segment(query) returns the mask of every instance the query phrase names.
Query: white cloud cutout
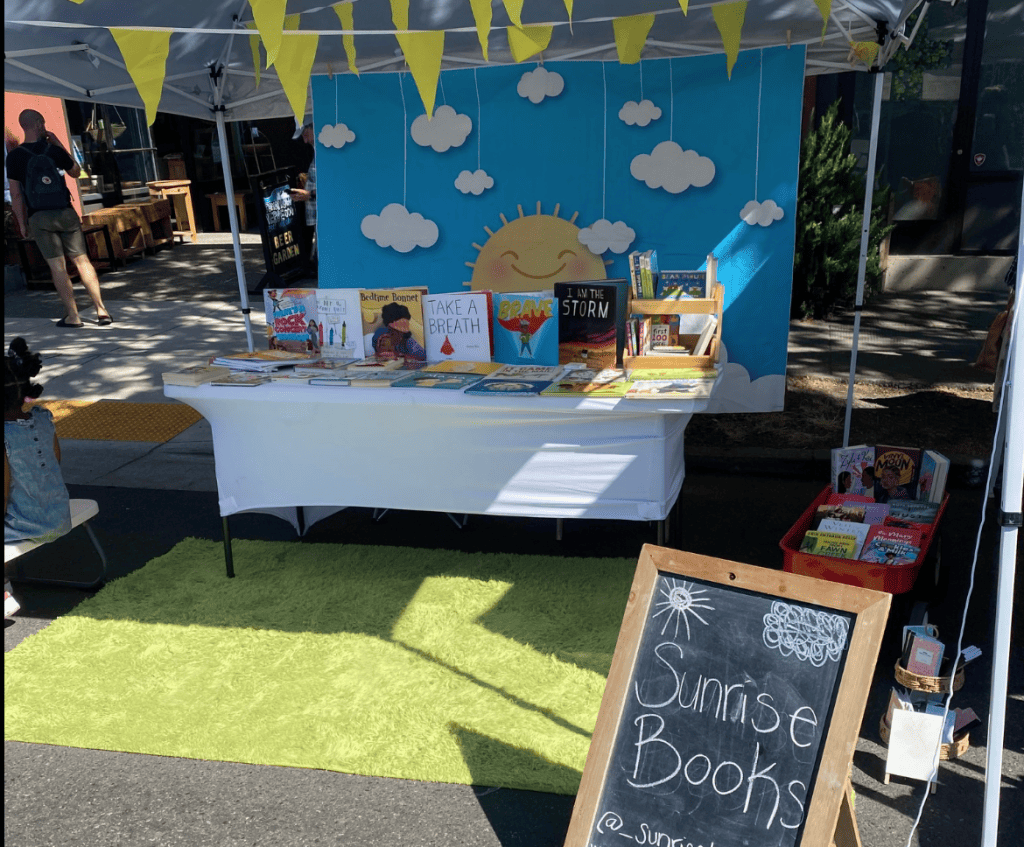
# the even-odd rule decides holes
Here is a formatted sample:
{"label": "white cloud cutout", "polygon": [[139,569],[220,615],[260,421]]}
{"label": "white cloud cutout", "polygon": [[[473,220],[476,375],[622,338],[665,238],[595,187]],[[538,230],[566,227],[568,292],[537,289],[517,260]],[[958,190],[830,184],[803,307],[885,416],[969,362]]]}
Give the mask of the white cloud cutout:
{"label": "white cloud cutout", "polygon": [[401,253],[408,253],[416,247],[429,247],[436,243],[439,235],[438,225],[417,213],[410,213],[402,204],[392,203],[384,207],[379,215],[368,215],[361,221],[361,231],[364,236],[374,241],[380,247],[391,248]]}
{"label": "white cloud cutout", "polygon": [[669,193],[678,194],[692,186],[703,187],[711,182],[715,174],[715,166],[711,159],[701,155],[694,150],[684,150],[673,141],[664,141],[657,145],[650,154],[641,154],[632,159],[629,173],[652,189],[663,188]]}
{"label": "white cloud cutout", "polygon": [[321,130],[318,136],[319,142],[324,146],[330,148],[342,148],[346,144],[355,140],[355,133],[343,123],[339,123],[335,125],[324,125]]}
{"label": "white cloud cutout", "polygon": [[723,373],[711,399],[707,412],[716,414],[725,413],[772,412],[783,410],[786,386],[786,374],[772,374],[763,376],[752,382],[746,368],[738,363],[729,363],[727,347],[723,342],[719,347]]}
{"label": "white cloud cutout", "polygon": [[484,191],[493,187],[494,183],[494,179],[481,169],[474,171],[465,170],[461,171],[454,184],[457,189],[464,194],[471,193],[478,196]]}
{"label": "white cloud cutout", "polygon": [[595,254],[600,255],[609,250],[617,254],[621,254],[627,251],[635,238],[636,232],[623,221],[612,222],[606,219],[600,219],[588,227],[581,229],[578,235],[578,241]]}
{"label": "white cloud cutout", "polygon": [[760,203],[755,200],[749,201],[740,212],[741,219],[751,226],[756,225],[766,227],[775,221],[781,220],[784,214],[783,209],[777,205],[774,201],[769,199]]}
{"label": "white cloud cutout", "polygon": [[564,86],[564,81],[561,75],[555,72],[550,72],[539,66],[536,70],[524,73],[517,86],[517,91],[520,96],[535,104],[539,103],[547,97],[555,97],[562,93]]}
{"label": "white cloud cutout", "polygon": [[662,116],[662,109],[649,100],[645,99],[638,102],[634,101],[627,101],[620,109],[618,116],[623,122],[630,126],[635,125],[645,127]]}
{"label": "white cloud cutout", "polygon": [[437,152],[444,152],[452,148],[462,146],[472,129],[472,120],[466,115],[457,113],[451,106],[443,105],[435,110],[432,118],[428,118],[425,114],[418,116],[412,123],[410,133],[412,138],[418,145],[431,148]]}

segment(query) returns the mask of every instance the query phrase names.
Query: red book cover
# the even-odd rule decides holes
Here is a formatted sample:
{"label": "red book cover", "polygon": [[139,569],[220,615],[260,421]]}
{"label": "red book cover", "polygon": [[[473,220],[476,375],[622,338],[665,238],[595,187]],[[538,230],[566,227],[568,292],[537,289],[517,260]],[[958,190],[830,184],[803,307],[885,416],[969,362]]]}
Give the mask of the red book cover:
{"label": "red book cover", "polygon": [[896,527],[880,524],[871,525],[859,558],[865,562],[898,565],[915,563],[920,554],[922,545],[922,533],[915,529]]}

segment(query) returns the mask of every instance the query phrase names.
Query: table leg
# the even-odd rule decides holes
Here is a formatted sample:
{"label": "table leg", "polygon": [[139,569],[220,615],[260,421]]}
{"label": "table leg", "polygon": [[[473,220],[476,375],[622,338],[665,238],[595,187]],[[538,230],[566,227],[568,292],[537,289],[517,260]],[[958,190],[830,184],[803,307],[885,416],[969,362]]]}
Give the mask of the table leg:
{"label": "table leg", "polygon": [[233,560],[228,516],[223,516],[222,521],[226,570],[227,578],[234,578],[235,575],[233,565]]}

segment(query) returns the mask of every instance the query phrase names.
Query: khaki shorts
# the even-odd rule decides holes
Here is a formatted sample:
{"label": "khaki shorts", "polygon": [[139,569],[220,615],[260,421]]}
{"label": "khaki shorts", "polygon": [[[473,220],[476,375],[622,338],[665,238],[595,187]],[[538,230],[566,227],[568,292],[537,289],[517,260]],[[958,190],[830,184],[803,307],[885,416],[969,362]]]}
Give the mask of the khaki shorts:
{"label": "khaki shorts", "polygon": [[46,210],[34,212],[28,221],[29,231],[44,258],[50,260],[66,256],[74,257],[87,254],[87,250],[81,226],[81,221],[73,207],[60,210]]}

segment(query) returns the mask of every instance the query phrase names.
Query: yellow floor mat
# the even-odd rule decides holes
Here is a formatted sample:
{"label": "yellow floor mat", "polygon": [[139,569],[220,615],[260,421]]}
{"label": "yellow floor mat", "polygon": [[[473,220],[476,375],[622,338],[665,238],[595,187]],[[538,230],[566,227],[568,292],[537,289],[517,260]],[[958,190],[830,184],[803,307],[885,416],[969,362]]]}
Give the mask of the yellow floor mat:
{"label": "yellow floor mat", "polygon": [[189,406],[178,403],[139,403],[112,400],[88,401],[56,401],[41,403],[54,414],[58,439],[76,439],[153,442],[162,443],[171,439],[201,419],[201,415]]}

